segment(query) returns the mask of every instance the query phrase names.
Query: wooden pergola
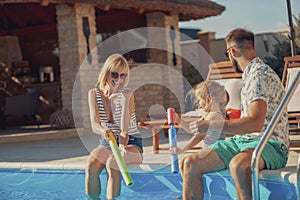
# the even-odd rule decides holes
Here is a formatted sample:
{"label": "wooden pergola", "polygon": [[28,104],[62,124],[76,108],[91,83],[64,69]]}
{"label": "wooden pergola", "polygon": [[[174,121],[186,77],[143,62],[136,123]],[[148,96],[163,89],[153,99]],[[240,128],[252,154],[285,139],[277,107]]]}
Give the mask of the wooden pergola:
{"label": "wooden pergola", "polygon": [[[23,59],[29,61],[30,70],[32,76],[38,77],[39,68],[43,66],[53,66],[55,77],[56,87],[61,88],[60,95],[55,95],[57,96],[51,109],[46,110],[48,114],[59,108],[71,108],[70,103],[70,92],[64,88],[71,88],[73,81],[69,81],[71,74],[64,74],[70,67],[75,68],[80,65],[82,59],[78,57],[78,63],[69,65],[70,61],[64,59],[66,54],[75,57],[83,51],[78,49],[74,43],[68,43],[64,44],[68,46],[72,45],[71,49],[67,49],[65,53],[61,53],[67,48],[62,48],[62,44],[67,40],[60,37],[66,35],[63,26],[58,24],[71,23],[73,19],[67,22],[61,22],[66,18],[57,14],[62,13],[66,8],[69,12],[73,10],[77,10],[83,5],[90,5],[94,10],[92,15],[87,17],[89,18],[92,32],[89,38],[91,48],[96,46],[96,34],[102,34],[103,39],[112,35],[118,32],[141,27],[156,26],[154,17],[149,26],[149,14],[154,13],[162,13],[158,16],[176,16],[174,23],[175,30],[178,30],[178,21],[196,20],[219,15],[225,10],[225,7],[209,0],[2,0],[0,3],[0,38],[5,37],[14,36],[19,38]],[[139,62],[143,62],[146,59],[145,54],[138,53]],[[81,34],[82,28],[70,31],[68,34]],[[82,17],[78,18],[74,15],[74,20],[77,20],[77,26],[82,25]],[[85,38],[79,38],[73,42],[80,44]],[[47,94],[51,97],[56,96],[49,91]],[[35,87],[39,84],[30,84],[29,87]],[[43,89],[47,84],[44,84],[39,86]],[[60,52],[55,54],[58,48]],[[60,30],[64,30],[63,34]],[[0,102],[1,106],[4,103]],[[170,63],[163,63],[168,65]],[[48,118],[49,114],[45,116]]]}

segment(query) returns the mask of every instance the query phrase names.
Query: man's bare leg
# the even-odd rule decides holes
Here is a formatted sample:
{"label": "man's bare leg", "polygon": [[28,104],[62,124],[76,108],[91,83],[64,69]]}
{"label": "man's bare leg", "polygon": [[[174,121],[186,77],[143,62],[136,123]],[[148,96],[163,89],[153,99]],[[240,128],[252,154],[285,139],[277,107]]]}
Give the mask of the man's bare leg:
{"label": "man's bare leg", "polygon": [[182,190],[184,200],[201,199],[203,198],[203,190],[202,175],[205,173],[213,171],[221,170],[225,168],[225,165],[223,161],[217,154],[214,150],[209,151],[205,157],[200,156],[199,152],[193,154],[183,159],[180,164],[180,167],[183,180],[183,192]]}
{"label": "man's bare leg", "polygon": [[[235,183],[236,188],[236,192],[239,200],[252,200],[252,196],[251,175],[251,160],[254,149],[245,149],[245,150],[235,156],[231,161],[229,165],[230,171]],[[259,170],[261,170],[265,168],[265,164],[262,158],[260,158],[259,163]]]}

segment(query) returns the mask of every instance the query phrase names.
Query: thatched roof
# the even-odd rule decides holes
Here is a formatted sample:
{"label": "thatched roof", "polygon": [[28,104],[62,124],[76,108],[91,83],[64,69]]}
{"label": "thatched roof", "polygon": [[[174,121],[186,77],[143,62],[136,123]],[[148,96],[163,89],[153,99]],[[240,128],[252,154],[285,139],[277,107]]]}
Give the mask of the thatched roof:
{"label": "thatched roof", "polygon": [[91,3],[96,5],[94,6],[101,7],[107,9],[117,9],[136,10],[140,12],[146,12],[161,11],[161,12],[178,14],[181,21],[196,19],[200,19],[212,16],[220,15],[226,8],[212,1],[208,0],[1,0],[0,4],[19,3],[38,3],[42,5],[55,4],[61,4],[65,3],[69,4],[84,3]]}

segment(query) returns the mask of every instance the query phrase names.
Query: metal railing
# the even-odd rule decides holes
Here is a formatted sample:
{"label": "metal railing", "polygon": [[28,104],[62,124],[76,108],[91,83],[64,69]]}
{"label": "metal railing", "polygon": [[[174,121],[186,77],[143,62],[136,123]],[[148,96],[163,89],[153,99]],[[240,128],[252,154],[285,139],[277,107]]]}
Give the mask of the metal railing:
{"label": "metal railing", "polygon": [[298,200],[300,200],[300,155],[298,156],[297,171],[297,190]]}
{"label": "metal railing", "polygon": [[294,93],[297,87],[300,82],[300,71],[299,71],[296,76],[290,87],[288,89],[286,93],[278,107],[274,115],[264,133],[264,134],[259,142],[252,155],[251,163],[252,175],[252,198],[255,200],[259,200],[260,195],[259,192],[259,180],[258,176],[259,172],[259,160],[261,156],[261,154],[267,143],[276,126],[286,107]]}

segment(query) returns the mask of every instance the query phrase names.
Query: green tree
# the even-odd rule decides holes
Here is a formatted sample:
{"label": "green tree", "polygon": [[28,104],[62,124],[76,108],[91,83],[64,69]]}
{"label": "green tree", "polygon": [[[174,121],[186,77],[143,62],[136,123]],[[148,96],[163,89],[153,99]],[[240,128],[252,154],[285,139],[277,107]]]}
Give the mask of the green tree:
{"label": "green tree", "polygon": [[295,42],[297,47],[300,48],[300,14],[299,12],[299,16],[298,18],[295,16],[293,16],[295,21],[295,25],[294,23],[293,25],[295,32]]}
{"label": "green tree", "polygon": [[[269,66],[273,68],[273,69],[281,79],[284,67],[284,58],[288,56],[291,56],[291,48],[290,41],[287,37],[287,40],[281,41],[274,37],[275,40],[277,40],[277,42],[274,46],[274,48],[272,51],[272,56],[268,56],[264,58],[264,60]],[[294,18],[296,22],[297,23],[292,26],[294,26],[295,34],[296,51],[296,55],[299,55],[300,53],[300,13],[298,18],[294,16]]]}

